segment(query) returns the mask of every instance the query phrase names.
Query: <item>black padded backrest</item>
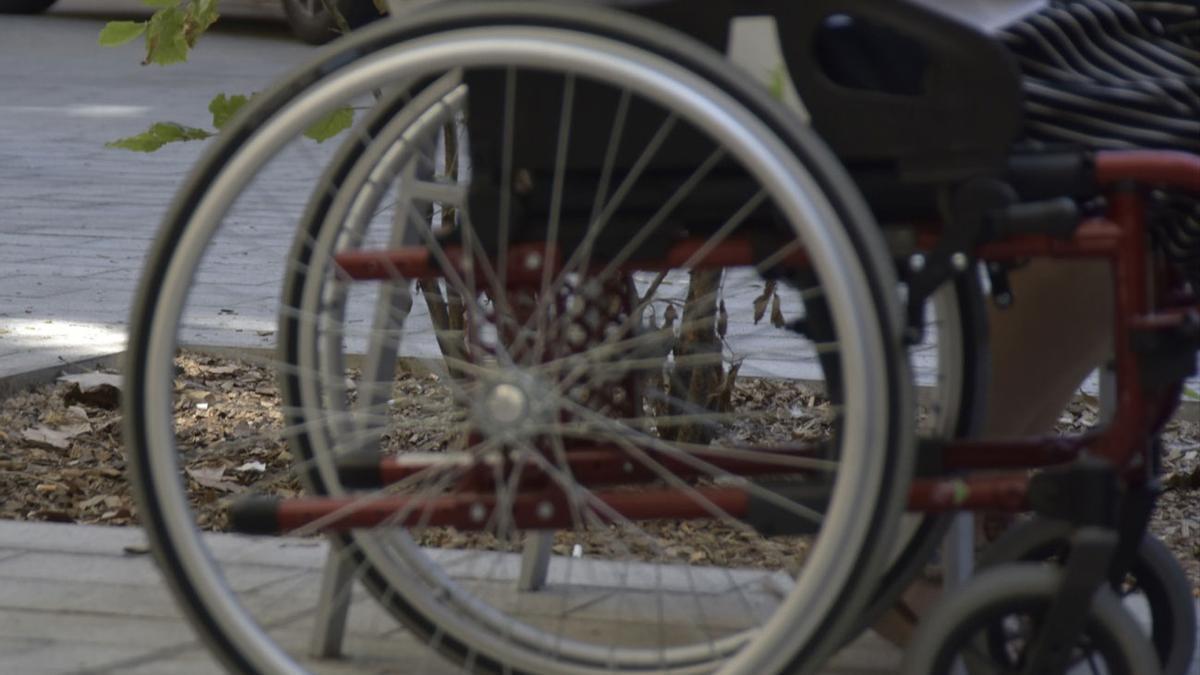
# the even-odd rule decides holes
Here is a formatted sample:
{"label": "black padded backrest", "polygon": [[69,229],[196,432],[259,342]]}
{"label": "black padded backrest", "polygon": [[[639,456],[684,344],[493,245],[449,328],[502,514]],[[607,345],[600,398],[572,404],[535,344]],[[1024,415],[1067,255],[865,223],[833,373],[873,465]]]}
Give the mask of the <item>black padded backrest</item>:
{"label": "black padded backrest", "polygon": [[[788,69],[819,133],[851,171],[881,221],[937,211],[930,189],[1003,170],[1021,123],[1020,80],[1008,51],[983,33],[952,18],[901,0],[609,0],[609,4],[683,31],[724,53],[734,18],[766,15],[776,18]],[[465,76],[474,173],[470,209],[478,233],[498,231],[503,174],[501,167],[506,139],[511,139],[512,168],[529,174],[529,187],[510,203],[514,235],[536,240],[551,210],[566,80],[558,73],[522,69],[510,83],[506,69],[474,69]],[[561,205],[563,242],[569,244],[588,224],[602,167],[612,151],[612,186],[620,184],[668,124],[669,112],[635,96],[629,105],[619,142],[610,142],[621,100],[620,91],[583,78],[575,82],[572,112],[573,135],[568,146]],[[682,121],[670,127],[630,194],[626,195],[613,222],[643,224],[661,208],[664,199],[715,154],[714,140]],[[734,161],[718,163],[664,230],[682,222],[693,232],[707,231],[728,219],[758,188]],[[515,88],[511,132],[505,130],[507,87]],[[844,41],[837,27],[863,26]],[[618,240],[626,230],[615,226],[612,231]]]}
{"label": "black padded backrest", "polygon": [[[683,31],[723,52],[727,48],[729,23],[736,17],[769,16],[776,18],[787,67],[818,132],[846,164],[893,164],[905,175],[935,180],[1000,168],[1022,126],[1022,99],[1019,72],[1008,50],[990,36],[944,13],[904,0],[608,0],[610,4]],[[873,67],[881,67],[880,78],[853,76]]]}

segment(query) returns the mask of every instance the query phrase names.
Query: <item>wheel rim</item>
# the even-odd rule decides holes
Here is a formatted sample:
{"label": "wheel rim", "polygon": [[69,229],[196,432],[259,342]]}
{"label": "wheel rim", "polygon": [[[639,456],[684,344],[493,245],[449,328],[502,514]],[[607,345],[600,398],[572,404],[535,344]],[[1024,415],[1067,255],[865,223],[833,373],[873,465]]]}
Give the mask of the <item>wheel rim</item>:
{"label": "wheel rim", "polygon": [[[1047,566],[1024,563],[1002,566],[983,572],[926,618],[914,642],[906,652],[905,672],[950,673],[957,667],[974,674],[1023,671],[1025,652],[1029,646],[1029,637],[1048,611],[1062,584],[1062,572]],[[1086,623],[1080,639],[1090,658],[1086,664],[1078,660],[1069,673],[1095,673],[1130,674],[1155,670],[1153,652],[1117,599],[1102,587],[1091,600]]]}
{"label": "wheel rim", "polygon": [[[480,60],[501,54],[535,68],[551,46],[560,63],[570,63],[594,76],[616,66],[595,62],[594,54],[580,50],[578,35],[556,42],[551,31],[532,31],[518,39],[501,39],[488,31],[464,31],[454,45],[457,52],[451,54],[438,42],[394,48],[355,66],[356,77],[341,80],[347,90],[366,91],[384,84],[395,74],[462,62],[463,35],[470,35]],[[843,461],[862,466],[863,472],[840,471],[837,492],[851,494],[853,486],[877,485],[881,463],[868,461],[868,449],[881,446],[878,431],[887,427],[883,392],[871,393],[869,373],[881,371],[882,346],[871,342],[877,332],[845,312],[834,317],[844,341],[842,351],[857,357],[844,360],[848,397],[844,404],[846,419],[877,420],[848,428],[843,443]],[[224,206],[212,198],[201,204],[191,222],[205,225],[189,227],[187,238],[179,244],[182,251],[173,262],[157,306],[148,357],[151,362],[169,363],[177,345],[174,330],[200,251],[222,219]],[[248,637],[243,647],[266,672],[291,667],[280,652],[260,651],[261,633],[248,623],[211,569],[208,557],[188,535],[173,537],[171,545],[184,552],[189,578],[200,580],[208,609],[225,625],[239,625]],[[698,90],[718,99],[722,94],[665,63],[657,63],[658,71],[626,62],[619,70],[678,105],[685,105],[721,120],[726,111],[711,112],[711,102],[694,94]],[[846,241],[836,242],[839,232],[805,231],[804,236],[819,275],[836,280],[831,289],[843,295],[832,303],[844,308],[868,303],[864,282],[856,277],[857,271],[839,269],[837,250],[851,250]],[[806,173],[779,148],[762,147],[762,142],[742,130],[756,123],[751,119],[740,119],[709,131],[730,135],[723,140],[757,148],[758,159],[772,158],[776,192],[785,192],[784,175],[803,185]],[[178,466],[162,451],[150,466],[160,504],[172,505],[161,516],[174,532],[188,532],[192,517],[179,509],[184,502],[177,479]],[[210,195],[238,194],[238,184],[249,179],[261,164],[254,156],[273,156],[272,141],[259,135],[240,153]],[[326,90],[306,96],[314,112],[302,115],[303,104],[292,107],[272,120],[278,136],[290,136],[315,120],[323,106],[315,101],[339,99],[347,92]],[[823,556],[810,560],[799,583],[813,590],[793,593],[820,599],[818,572],[825,572],[825,578],[837,579],[839,563],[827,549]],[[160,407],[147,418],[149,446],[170,449],[174,443],[170,411]],[[791,203],[793,222],[829,221],[833,217],[828,206]],[[849,504],[833,504],[826,521],[858,539],[865,535],[852,525]],[[171,401],[172,385],[169,376],[146,382],[148,400]],[[786,634],[804,626],[768,627],[773,636],[757,644],[767,647],[787,641]],[[753,653],[732,665],[749,667],[762,663],[768,656]],[[361,544],[368,557],[388,555]],[[531,37],[541,39],[539,52],[528,47]],[[646,662],[644,655],[630,654],[630,663]],[[692,92],[685,89],[678,82],[691,79]]]}
{"label": "wheel rim", "polygon": [[[1163,545],[1149,534],[1140,546],[1125,586],[1112,589],[1126,602],[1130,595],[1138,594],[1146,606],[1149,620],[1148,633],[1160,661],[1168,673],[1186,671],[1194,642],[1179,643],[1179,639],[1194,632],[1188,629],[1194,623],[1187,598],[1189,586],[1170,553],[1163,554]],[[1069,554],[1072,529],[1067,522],[1036,518],[1019,524],[1009,531],[981,561],[985,568],[1008,562],[1050,562],[1059,566]]]}

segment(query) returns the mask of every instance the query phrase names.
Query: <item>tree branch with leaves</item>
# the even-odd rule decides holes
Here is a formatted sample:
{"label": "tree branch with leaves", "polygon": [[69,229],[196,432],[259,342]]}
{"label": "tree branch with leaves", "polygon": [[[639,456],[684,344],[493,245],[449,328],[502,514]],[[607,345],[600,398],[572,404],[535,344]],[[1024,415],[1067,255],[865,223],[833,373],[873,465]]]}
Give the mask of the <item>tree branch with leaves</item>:
{"label": "tree branch with leaves", "polygon": [[[129,44],[140,37],[144,37],[144,57],[141,64],[163,66],[185,62],[202,35],[221,18],[218,9],[219,0],[142,0],[143,4],[155,10],[150,18],[143,21],[111,21],[101,30],[98,41],[103,47],[117,47]],[[215,136],[254,95],[230,95],[221,92],[209,102],[212,129],[205,129],[168,121],[154,123],[145,132],[107,143],[106,147],[141,152],[154,152],[171,143],[204,140]],[[353,126],[355,112],[352,108],[344,107],[330,112],[311,126],[304,135],[319,143],[332,138]],[[348,32],[345,20],[329,0],[323,0],[327,8]]]}

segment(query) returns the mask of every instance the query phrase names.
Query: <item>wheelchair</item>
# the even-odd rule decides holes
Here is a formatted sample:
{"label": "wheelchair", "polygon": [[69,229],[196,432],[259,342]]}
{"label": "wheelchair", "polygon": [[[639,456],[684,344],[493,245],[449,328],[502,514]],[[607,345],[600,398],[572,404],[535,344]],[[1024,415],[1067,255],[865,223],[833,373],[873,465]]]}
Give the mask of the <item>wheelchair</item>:
{"label": "wheelchair", "polygon": [[[161,568],[197,630],[226,667],[238,672],[530,672],[814,673],[885,610],[932,558],[953,512],[988,509],[1039,515],[989,554],[988,568],[928,619],[905,657],[907,672],[1060,672],[1097,660],[1111,673],[1187,672],[1196,624],[1179,568],[1145,530],[1157,491],[1157,433],[1173,411],[1200,344],[1194,246],[1163,251],[1160,201],[1200,191],[1200,157],[1173,152],[1021,147],[1021,81],[1008,51],[977,29],[921,5],[867,0],[704,2],[623,0],[605,5],[538,2],[436,3],[341,40],[246,107],[207,152],[173,203],[144,275],[131,324],[124,431],[139,509]],[[1115,272],[1117,413],[1107,428],[1072,439],[977,440],[987,373],[986,296],[1004,304],[1009,266],[1029,258],[1104,258]],[[175,363],[179,350],[204,342],[240,252],[267,249],[281,264],[254,271],[279,310],[270,325],[245,324],[240,358],[277,372],[281,414],[265,428],[234,428],[220,439],[183,438],[175,420],[187,411]],[[237,559],[321,541],[328,536],[332,560],[373,599],[354,604],[349,661],[314,660],[307,652],[320,593],[313,574],[261,569]],[[245,485],[223,524],[197,523],[180,458],[262,446],[274,456],[271,475]],[[836,35],[849,22],[886,34],[923,56],[876,83],[844,72]],[[762,82],[725,59],[732,25],[744,17],[774,19],[786,61]],[[349,132],[328,145],[305,142],[305,131],[339,113],[357,117]],[[1153,606],[1148,635],[1117,598],[1134,580]],[[781,102],[786,86],[799,91],[803,112]],[[413,639],[447,660],[413,657]]]}

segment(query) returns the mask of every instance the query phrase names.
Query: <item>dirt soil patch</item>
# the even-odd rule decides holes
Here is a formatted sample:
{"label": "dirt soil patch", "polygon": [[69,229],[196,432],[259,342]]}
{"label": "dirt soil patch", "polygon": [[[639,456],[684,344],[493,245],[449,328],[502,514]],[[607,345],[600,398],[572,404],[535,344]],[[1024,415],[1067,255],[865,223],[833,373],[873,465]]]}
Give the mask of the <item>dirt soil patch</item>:
{"label": "dirt soil patch", "polygon": [[[91,373],[21,392],[0,402],[0,518],[114,525],[137,524],[136,511],[125,476],[118,397],[120,378],[112,373]],[[189,353],[178,360],[175,382],[177,435],[189,492],[201,528],[224,530],[226,503],[246,491],[292,497],[302,492],[293,474],[294,459],[280,433],[283,420],[273,372],[256,364]],[[1200,598],[1200,439],[1200,425],[1176,421],[1169,424],[1164,435],[1164,491],[1150,529],[1168,544],[1185,569]],[[797,541],[777,540],[778,551],[764,549],[761,541],[749,550],[770,560],[741,560],[737,543],[746,534],[724,524],[687,523],[655,524],[647,531],[668,544],[670,557],[694,563],[728,565],[779,565],[796,554]],[[438,450],[453,444],[444,431],[458,420],[445,387],[429,374],[403,374],[396,383],[397,417],[421,422],[398,427],[384,444]],[[772,402],[781,413],[756,432],[738,424],[730,431],[735,436],[805,434],[796,427],[795,408],[815,406],[811,394],[776,382],[742,378],[733,394],[737,398]],[[1080,433],[1098,422],[1097,404],[1092,398],[1078,397],[1060,419],[1060,432]],[[477,536],[440,528],[424,533],[421,543],[438,546],[480,545]],[[581,544],[584,554],[605,554],[606,539],[556,540],[556,552],[564,554]],[[820,415],[801,421],[801,427],[820,427]]]}

